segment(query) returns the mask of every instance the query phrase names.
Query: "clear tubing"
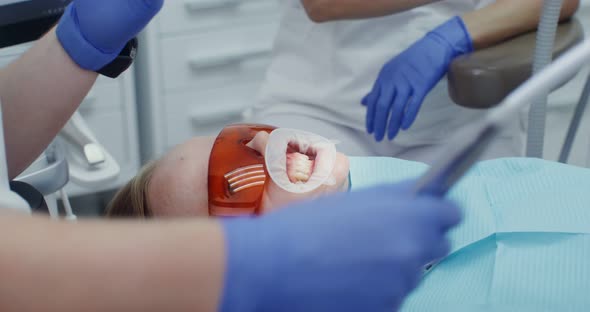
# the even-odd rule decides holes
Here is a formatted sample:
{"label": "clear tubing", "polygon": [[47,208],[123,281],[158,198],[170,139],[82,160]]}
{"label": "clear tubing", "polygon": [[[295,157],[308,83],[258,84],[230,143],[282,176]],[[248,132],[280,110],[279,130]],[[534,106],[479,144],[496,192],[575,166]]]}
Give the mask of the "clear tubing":
{"label": "clear tubing", "polygon": [[[556,32],[563,0],[544,0],[543,9],[537,33],[537,43],[535,51],[533,67],[533,75],[535,75],[551,63]],[[546,116],[546,109],[548,100],[549,90],[533,100],[529,113],[528,134],[527,140],[526,155],[528,157],[543,158],[543,153]]]}
{"label": "clear tubing", "polygon": [[566,138],[559,157],[559,162],[563,163],[567,163],[573,144],[573,142],[578,131],[579,127],[582,117],[590,99],[590,75],[589,75],[586,82],[585,86],[580,99],[576,107],[567,133]]}

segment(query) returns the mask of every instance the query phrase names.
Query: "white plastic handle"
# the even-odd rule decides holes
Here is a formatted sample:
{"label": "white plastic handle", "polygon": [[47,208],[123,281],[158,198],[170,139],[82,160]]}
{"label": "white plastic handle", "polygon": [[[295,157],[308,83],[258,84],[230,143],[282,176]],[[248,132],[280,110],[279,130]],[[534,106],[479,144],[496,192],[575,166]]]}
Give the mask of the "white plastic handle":
{"label": "white plastic handle", "polygon": [[194,124],[198,126],[214,124],[241,118],[243,115],[244,109],[242,108],[236,109],[216,112],[212,113],[204,114],[200,111],[193,111],[191,114],[191,120]]}
{"label": "white plastic handle", "polygon": [[249,59],[262,57],[270,55],[272,49],[269,47],[263,47],[249,50],[231,51],[223,53],[205,56],[194,57],[190,58],[189,63],[191,67],[195,70],[211,69],[212,68],[233,65],[237,65]]}
{"label": "white plastic handle", "polygon": [[98,189],[106,186],[115,181],[119,176],[121,169],[114,157],[101,145],[99,145],[103,152],[105,157],[105,161],[89,168],[85,160],[79,159],[81,158],[77,153],[68,155],[70,179],[72,183],[87,189]]}
{"label": "white plastic handle", "polygon": [[103,187],[116,180],[119,175],[121,170],[119,165],[115,159],[98,141],[80,114],[77,111],[62,130],[60,134],[70,142],[72,150],[67,156],[69,165],[70,181],[79,186],[92,189]]}
{"label": "white plastic handle", "polygon": [[221,9],[226,8],[236,7],[240,4],[241,0],[185,0],[185,7],[187,11],[191,12],[195,12],[201,10]]}
{"label": "white plastic handle", "polygon": [[105,161],[105,155],[103,150],[97,143],[96,139],[83,118],[77,111],[71,118],[61,131],[61,135],[70,141],[71,143],[75,144],[78,149],[82,151],[89,166],[93,166],[101,163]]}

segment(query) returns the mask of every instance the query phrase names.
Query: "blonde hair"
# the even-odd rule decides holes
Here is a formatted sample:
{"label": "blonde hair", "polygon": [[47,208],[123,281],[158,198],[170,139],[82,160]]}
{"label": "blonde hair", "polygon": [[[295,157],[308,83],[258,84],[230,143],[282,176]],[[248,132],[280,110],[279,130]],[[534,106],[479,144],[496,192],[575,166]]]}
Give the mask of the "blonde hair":
{"label": "blonde hair", "polygon": [[136,176],[132,179],[122,188],[118,191],[107,207],[105,212],[106,218],[134,217],[143,218],[151,218],[153,214],[148,205],[148,190],[152,175],[156,167],[157,162],[154,161],[144,166]]}

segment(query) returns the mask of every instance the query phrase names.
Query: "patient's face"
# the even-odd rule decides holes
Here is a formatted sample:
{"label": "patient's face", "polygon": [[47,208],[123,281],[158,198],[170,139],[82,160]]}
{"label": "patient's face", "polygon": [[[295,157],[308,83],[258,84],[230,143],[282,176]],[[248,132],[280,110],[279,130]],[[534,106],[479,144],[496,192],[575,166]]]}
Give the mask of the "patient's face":
{"label": "patient's face", "polygon": [[[209,156],[215,140],[215,137],[196,137],[176,147],[158,161],[149,185],[147,198],[152,214],[157,217],[175,217],[208,216],[208,195],[207,188]],[[338,152],[333,172],[336,184],[323,186],[309,193],[301,194],[288,193],[270,181],[265,188],[262,203],[262,210],[266,212],[277,208],[291,202],[333,192],[343,191],[348,188],[348,174],[349,166],[347,157]],[[256,137],[249,146],[262,154],[266,146],[267,136],[262,135]]]}

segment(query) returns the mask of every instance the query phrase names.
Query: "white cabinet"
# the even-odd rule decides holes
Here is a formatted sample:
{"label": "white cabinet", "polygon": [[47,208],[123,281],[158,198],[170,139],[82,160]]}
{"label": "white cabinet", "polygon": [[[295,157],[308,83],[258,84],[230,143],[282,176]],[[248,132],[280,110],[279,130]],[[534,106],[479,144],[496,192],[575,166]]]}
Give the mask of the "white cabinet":
{"label": "white cabinet", "polygon": [[[129,70],[117,79],[112,79],[101,76],[81,105],[79,111],[98,140],[117,161],[121,171],[117,179],[98,188],[87,189],[70,182],[65,190],[72,196],[83,195],[117,188],[121,186],[137,173],[140,163],[135,88],[133,70]],[[25,44],[0,50],[0,67],[4,67],[23,53],[32,44]]]}
{"label": "white cabinet", "polygon": [[270,60],[273,39],[277,31],[280,13],[280,0],[180,0],[166,2],[160,14],[140,36],[140,47],[138,55],[136,76],[138,91],[138,109],[140,116],[140,133],[142,145],[142,154],[144,161],[156,158],[173,146],[193,136],[216,135],[224,126],[241,120],[242,112],[252,105]]}

